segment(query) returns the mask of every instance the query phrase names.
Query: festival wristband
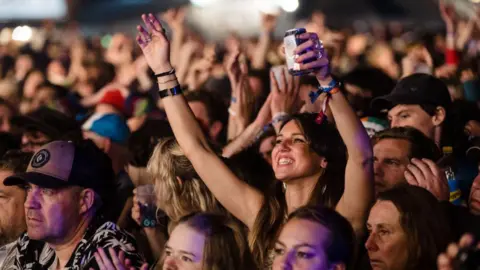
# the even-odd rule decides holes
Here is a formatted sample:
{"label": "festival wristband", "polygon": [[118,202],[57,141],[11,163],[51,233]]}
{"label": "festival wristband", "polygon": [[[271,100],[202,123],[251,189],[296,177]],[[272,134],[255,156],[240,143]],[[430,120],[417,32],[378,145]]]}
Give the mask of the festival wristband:
{"label": "festival wristband", "polygon": [[173,88],[160,90],[158,93],[159,93],[160,98],[162,98],[162,99],[169,96],[173,96],[177,95],[182,94],[182,89],[180,85],[178,85],[174,87]]}

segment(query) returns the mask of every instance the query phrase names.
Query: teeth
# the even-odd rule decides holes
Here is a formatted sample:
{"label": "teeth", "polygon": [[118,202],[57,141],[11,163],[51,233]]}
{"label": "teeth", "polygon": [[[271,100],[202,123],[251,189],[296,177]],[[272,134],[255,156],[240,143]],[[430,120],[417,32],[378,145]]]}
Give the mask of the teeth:
{"label": "teeth", "polygon": [[278,163],[280,165],[292,164],[293,162],[293,160],[288,158],[281,158]]}

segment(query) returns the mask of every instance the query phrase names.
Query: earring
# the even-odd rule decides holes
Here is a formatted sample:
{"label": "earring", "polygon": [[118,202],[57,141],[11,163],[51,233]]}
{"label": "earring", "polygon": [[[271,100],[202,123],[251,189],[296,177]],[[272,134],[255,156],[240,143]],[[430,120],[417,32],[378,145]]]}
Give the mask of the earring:
{"label": "earring", "polygon": [[286,192],[287,187],[285,182],[282,183],[283,191],[284,192]]}

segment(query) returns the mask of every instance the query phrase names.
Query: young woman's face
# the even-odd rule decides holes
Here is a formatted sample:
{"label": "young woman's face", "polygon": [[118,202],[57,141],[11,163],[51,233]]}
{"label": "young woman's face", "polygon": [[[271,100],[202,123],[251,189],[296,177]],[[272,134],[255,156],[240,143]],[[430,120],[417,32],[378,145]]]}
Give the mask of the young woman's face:
{"label": "young woman's face", "polygon": [[163,258],[164,257],[163,270],[200,270],[203,268],[204,260],[203,261],[204,256],[205,236],[197,231],[184,224],[178,224],[172,232],[168,241],[165,247]]}
{"label": "young woman's face", "polygon": [[281,270],[285,269],[296,270],[307,270],[311,269],[320,270],[325,270],[329,269],[329,263],[326,254],[326,247],[329,242],[330,233],[327,228],[315,222],[299,219],[292,219],[283,228],[275,245],[275,256],[273,264],[273,270]]}
{"label": "young woman's face", "polygon": [[322,158],[319,156],[310,148],[309,143],[303,132],[296,122],[292,120],[286,124],[277,136],[276,143],[272,153],[272,165],[275,175],[278,180],[285,181],[292,179],[311,176],[320,172]]}
{"label": "young woman's face", "polygon": [[365,244],[369,257],[371,266],[373,270],[405,270],[408,258],[408,243],[407,236],[400,223],[400,213],[392,202],[388,201],[378,201],[372,208],[367,223],[367,228],[369,232],[369,236]]}

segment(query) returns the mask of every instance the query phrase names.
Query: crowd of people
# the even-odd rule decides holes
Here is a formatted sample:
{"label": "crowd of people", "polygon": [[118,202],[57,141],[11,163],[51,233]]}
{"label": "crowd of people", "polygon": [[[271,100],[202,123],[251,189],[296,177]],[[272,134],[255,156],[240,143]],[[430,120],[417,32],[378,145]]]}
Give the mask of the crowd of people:
{"label": "crowd of people", "polygon": [[118,270],[177,269],[190,270],[310,269],[447,270],[480,268],[480,235],[480,16],[464,20],[441,2],[438,7],[445,26],[437,31],[405,28],[400,22],[374,24],[366,31],[328,28],[325,14],[316,10],[302,27],[307,30],[295,37],[298,43],[292,54],[273,33],[277,26],[277,15],[262,14],[259,36],[246,38],[233,34],[221,42],[208,41],[185,24],[186,7],[170,9],[161,15],[161,20],[151,13],[141,15],[136,38],[117,32],[105,49],[99,39],[78,34],[60,41],[48,37],[55,29],[45,27],[43,42],[27,43],[12,41],[0,47],[0,269],[79,269]]}

